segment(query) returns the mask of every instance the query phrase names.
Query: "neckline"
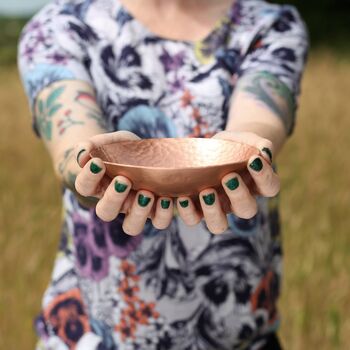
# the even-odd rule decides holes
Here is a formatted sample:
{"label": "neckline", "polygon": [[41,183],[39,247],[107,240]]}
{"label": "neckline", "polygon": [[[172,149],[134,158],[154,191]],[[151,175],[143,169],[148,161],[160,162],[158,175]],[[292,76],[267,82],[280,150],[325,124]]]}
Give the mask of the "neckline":
{"label": "neckline", "polygon": [[145,24],[137,18],[135,16],[121,1],[118,1],[119,6],[118,8],[118,12],[121,10],[148,35],[157,40],[161,41],[177,43],[182,43],[187,45],[194,46],[206,42],[219,30],[220,30],[224,23],[229,21],[233,24],[234,20],[232,14],[236,13],[240,0],[231,0],[231,4],[225,12],[216,22],[214,26],[210,30],[203,38],[196,40],[191,40],[170,38],[156,33],[153,31]]}

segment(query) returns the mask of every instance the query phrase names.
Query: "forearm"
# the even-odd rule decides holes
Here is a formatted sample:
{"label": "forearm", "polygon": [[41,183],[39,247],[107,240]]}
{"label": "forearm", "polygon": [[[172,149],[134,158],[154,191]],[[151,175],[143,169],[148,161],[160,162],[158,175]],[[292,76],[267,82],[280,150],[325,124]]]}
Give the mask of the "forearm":
{"label": "forearm", "polygon": [[35,113],[35,119],[39,132],[52,159],[55,172],[60,180],[68,187],[74,190],[74,186],[75,178],[80,169],[76,161],[74,154],[74,149],[78,142],[84,141],[92,136],[106,132],[106,128],[104,122],[101,111],[96,101],[93,89],[90,85],[81,81],[67,81],[54,83],[40,93],[36,100]]}
{"label": "forearm", "polygon": [[233,96],[227,124],[225,130],[232,131],[247,131],[255,133],[260,136],[268,139],[273,143],[274,149],[274,157],[278,154],[286,140],[294,118],[295,109],[294,104],[294,99],[288,88],[274,76],[268,73],[253,73],[242,77],[238,83]]}

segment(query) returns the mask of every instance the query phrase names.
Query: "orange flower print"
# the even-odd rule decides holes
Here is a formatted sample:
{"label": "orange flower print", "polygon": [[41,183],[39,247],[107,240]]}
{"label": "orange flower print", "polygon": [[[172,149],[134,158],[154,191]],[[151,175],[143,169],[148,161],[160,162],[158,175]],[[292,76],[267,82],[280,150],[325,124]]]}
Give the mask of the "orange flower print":
{"label": "orange flower print", "polygon": [[124,341],[128,338],[134,338],[138,325],[148,325],[150,318],[157,318],[161,315],[155,310],[155,303],[147,303],[138,296],[139,288],[137,284],[138,278],[135,265],[126,260],[122,260],[120,267],[123,273],[124,277],[121,281],[118,290],[122,297],[125,303],[124,307],[121,310],[120,322],[115,327],[116,332],[120,333],[121,340]]}
{"label": "orange flower print", "polygon": [[119,292],[120,292],[124,300],[128,303],[133,303],[139,300],[136,294],[139,290],[139,287],[136,285],[130,285],[127,279],[123,279],[120,284],[119,288]]}
{"label": "orange flower print", "polygon": [[144,324],[148,324],[149,322],[149,318],[157,318],[159,317],[159,313],[154,310],[155,308],[155,303],[146,303],[143,301],[140,302],[138,313],[139,323]]}
{"label": "orange flower print", "polygon": [[127,322],[126,319],[122,318],[119,324],[115,326],[115,330],[121,334],[122,341],[124,341],[128,338],[134,338],[135,336],[136,324],[132,322]]}
{"label": "orange flower print", "polygon": [[121,269],[124,274],[126,278],[130,278],[134,281],[138,281],[139,280],[139,276],[135,274],[136,270],[136,269],[134,265],[130,264],[127,260],[123,260],[121,264]]}
{"label": "orange flower print", "polygon": [[277,316],[276,302],[278,295],[278,290],[277,286],[278,284],[277,275],[273,271],[269,271],[263,278],[251,297],[252,310],[255,311],[258,309],[264,309],[268,310],[270,323],[272,323],[276,320]]}
{"label": "orange flower print", "polygon": [[190,105],[191,105],[193,98],[193,97],[189,91],[189,90],[186,89],[184,92],[184,93],[181,98],[182,106],[182,107],[186,107]]}
{"label": "orange flower print", "polygon": [[44,318],[53,328],[56,335],[62,339],[70,349],[74,350],[77,343],[84,333],[90,331],[90,328],[87,315],[85,314],[83,303],[79,289],[75,289],[59,295],[54,299],[44,311]]}

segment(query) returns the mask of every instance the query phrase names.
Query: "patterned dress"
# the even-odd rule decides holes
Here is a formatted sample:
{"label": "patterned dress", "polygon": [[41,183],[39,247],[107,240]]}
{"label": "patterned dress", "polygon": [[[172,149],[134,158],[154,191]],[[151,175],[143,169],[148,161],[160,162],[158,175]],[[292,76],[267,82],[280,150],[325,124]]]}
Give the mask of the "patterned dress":
{"label": "patterned dress", "polygon": [[[129,350],[204,350],[261,349],[266,335],[278,329],[279,319],[276,304],[279,294],[281,274],[281,240],[278,215],[278,198],[258,198],[258,214],[247,221],[228,213],[229,228],[221,236],[209,233],[204,220],[194,227],[187,227],[177,215],[166,230],[157,230],[148,220],[142,233],[134,237],[125,234],[122,229],[124,214],[120,214],[113,222],[106,223],[97,218],[94,209],[87,209],[79,204],[73,192],[63,188],[63,219],[60,244],[51,280],[43,298],[42,311],[34,323],[39,337],[38,349]],[[175,137],[210,137],[225,128],[230,98],[238,79],[248,72],[269,71],[285,83],[297,99],[308,45],[305,27],[295,7],[269,4],[259,0],[236,0],[218,24],[202,41],[172,40],[155,35],[128,12],[118,0],[57,0],[44,7],[24,28],[19,45],[19,64],[21,76],[32,107],[39,91],[56,80],[77,79],[93,84],[109,130],[128,130],[144,138]],[[286,126],[291,135],[295,123],[291,119]]]}

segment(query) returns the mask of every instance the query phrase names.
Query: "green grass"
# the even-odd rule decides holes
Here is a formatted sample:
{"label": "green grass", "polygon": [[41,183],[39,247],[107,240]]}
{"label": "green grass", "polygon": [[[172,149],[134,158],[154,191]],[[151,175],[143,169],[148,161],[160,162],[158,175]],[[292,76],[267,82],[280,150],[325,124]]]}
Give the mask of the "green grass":
{"label": "green grass", "polygon": [[[305,77],[296,130],[279,157],[279,171],[282,179],[281,208],[285,253],[283,291],[280,306],[282,317],[281,336],[287,349],[347,350],[350,331],[350,214],[349,174],[350,122],[350,59],[345,57],[340,59],[326,52],[312,52]],[[30,117],[22,89],[14,68],[0,69],[0,102],[1,106],[0,131],[0,194],[0,349],[32,349],[36,339],[32,329],[32,319],[39,309],[42,295],[51,274],[58,238],[60,215],[59,187],[55,180],[48,156],[41,142],[34,137],[30,129]]]}
{"label": "green grass", "polygon": [[1,30],[0,35],[0,66],[5,66],[16,62],[17,48],[17,44],[20,33],[23,27],[28,20],[28,18],[18,18],[14,17],[10,18],[6,17],[0,17],[0,26]]}

